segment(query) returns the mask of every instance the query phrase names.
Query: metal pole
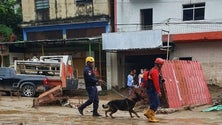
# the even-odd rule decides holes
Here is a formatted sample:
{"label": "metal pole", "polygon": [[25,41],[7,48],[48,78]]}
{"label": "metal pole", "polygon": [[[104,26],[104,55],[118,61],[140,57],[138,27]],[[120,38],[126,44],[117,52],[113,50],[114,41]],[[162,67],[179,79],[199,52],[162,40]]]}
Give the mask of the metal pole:
{"label": "metal pole", "polygon": [[94,5],[93,0],[92,1],[92,16],[94,16]]}
{"label": "metal pole", "polygon": [[44,56],[44,45],[42,43],[41,46],[42,56]]}
{"label": "metal pole", "polygon": [[[169,60],[169,47],[170,35],[169,36],[170,33],[168,31],[168,35],[167,48],[167,60]],[[169,26],[168,25],[168,27],[169,27]]]}
{"label": "metal pole", "polygon": [[102,72],[101,67],[101,44],[99,40],[99,75],[101,79],[102,77],[101,70]]}
{"label": "metal pole", "polygon": [[3,55],[1,53],[0,57],[1,55],[1,62],[0,67],[3,67]]}
{"label": "metal pole", "polygon": [[167,60],[169,60],[169,48],[170,34],[170,29],[169,24],[170,18],[169,18],[166,24],[168,27],[168,34],[167,47]]}
{"label": "metal pole", "polygon": [[89,56],[92,56],[92,54],[91,50],[92,52],[91,47],[91,40],[89,40],[89,49],[88,47],[89,51]]}

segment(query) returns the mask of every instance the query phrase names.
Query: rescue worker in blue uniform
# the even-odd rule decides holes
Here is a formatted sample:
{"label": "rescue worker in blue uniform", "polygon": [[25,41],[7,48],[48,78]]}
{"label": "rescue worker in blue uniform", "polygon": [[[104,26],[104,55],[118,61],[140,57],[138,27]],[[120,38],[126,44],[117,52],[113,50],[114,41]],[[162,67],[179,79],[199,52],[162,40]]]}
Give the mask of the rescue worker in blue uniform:
{"label": "rescue worker in blue uniform", "polygon": [[99,102],[98,93],[96,85],[98,84],[102,84],[102,80],[98,80],[95,76],[94,71],[93,73],[94,62],[94,58],[92,57],[87,57],[85,61],[86,62],[86,66],[84,68],[84,78],[86,90],[88,94],[88,100],[84,103],[78,107],[78,110],[81,115],[83,115],[83,112],[84,108],[85,108],[93,103],[93,116],[101,116],[98,112]]}

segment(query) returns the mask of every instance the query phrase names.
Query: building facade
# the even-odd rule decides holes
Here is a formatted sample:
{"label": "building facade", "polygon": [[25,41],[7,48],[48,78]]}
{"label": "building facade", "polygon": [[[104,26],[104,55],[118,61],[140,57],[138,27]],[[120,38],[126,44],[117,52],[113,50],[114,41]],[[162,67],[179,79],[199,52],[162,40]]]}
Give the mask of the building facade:
{"label": "building facade", "polygon": [[105,52],[101,48],[101,34],[103,33],[110,32],[110,4],[109,0],[21,0],[22,9],[23,21],[21,25],[23,32],[23,40],[22,44],[18,45],[10,45],[9,47],[11,62],[12,64],[14,59],[29,59],[34,56],[38,57],[42,55],[72,55],[74,68],[76,71],[78,77],[82,79],[83,75],[82,73],[85,63],[85,57],[90,56],[95,57],[96,61],[96,65],[101,72],[104,76],[100,76],[104,78],[106,73],[102,73],[105,69]]}
{"label": "building facade", "polygon": [[[101,77],[107,80],[109,90],[113,85],[121,88],[126,86],[126,80],[129,70],[136,69],[138,75],[141,68],[151,68],[156,57],[161,57],[167,59],[176,59],[195,60],[201,62],[204,72],[209,84],[212,83],[221,86],[222,81],[221,74],[221,66],[222,62],[220,53],[222,41],[222,27],[221,23],[222,15],[219,13],[221,9],[222,1],[216,0],[151,0],[21,0],[22,4],[23,22],[21,26],[23,30],[23,42],[16,44],[9,45],[5,48],[1,47],[1,51],[7,52],[1,60],[9,59],[10,62],[1,61],[2,64],[13,64],[13,60],[18,59],[26,59],[42,55],[63,55],[65,54],[72,55],[73,59],[74,67],[77,71],[78,76],[82,78],[82,70],[85,64],[84,60],[86,56],[94,56],[96,59],[96,64],[99,69]],[[108,34],[108,39],[110,32],[120,33],[120,37],[115,44],[114,49],[107,49],[106,46],[113,40],[105,40],[100,37],[104,34]],[[162,44],[153,48],[152,39],[147,40],[146,35],[138,35],[144,31],[148,31],[155,35],[155,31],[161,31],[161,35],[156,35],[160,38],[155,37],[154,41],[162,40]],[[127,43],[127,49],[121,46]],[[130,41],[137,41],[131,45]],[[142,46],[141,49],[137,47]]]}
{"label": "building facade", "polygon": [[[114,8],[114,28],[117,33],[148,30],[162,30],[162,46],[152,49],[148,45],[146,49],[135,49],[132,45],[132,49],[122,50],[107,50],[107,64],[112,66],[107,73],[111,76],[107,81],[111,82],[113,86],[119,86],[124,87],[126,84],[126,77],[130,69],[137,69],[138,72],[140,68],[150,68],[156,57],[161,57],[167,59],[178,59],[198,61],[201,62],[204,73],[209,84],[214,84],[222,86],[221,70],[222,58],[220,52],[222,48],[222,23],[221,25],[222,15],[218,13],[222,11],[221,4],[222,6],[222,1],[216,0],[212,1],[208,0],[141,0],[115,0],[114,3],[115,7]],[[145,41],[138,40],[138,44],[149,41]],[[118,71],[117,75],[112,73]],[[126,37],[123,34],[122,37]],[[113,60],[119,60],[117,61],[111,61]]]}

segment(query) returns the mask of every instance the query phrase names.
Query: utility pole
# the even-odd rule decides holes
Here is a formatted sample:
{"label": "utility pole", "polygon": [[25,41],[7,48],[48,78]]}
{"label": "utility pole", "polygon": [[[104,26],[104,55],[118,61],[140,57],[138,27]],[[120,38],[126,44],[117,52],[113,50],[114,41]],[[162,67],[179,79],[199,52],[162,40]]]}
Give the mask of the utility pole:
{"label": "utility pole", "polygon": [[167,21],[166,26],[167,24],[168,29],[168,33],[167,38],[168,36],[167,41],[167,60],[169,60],[169,51],[170,45],[169,47],[170,37],[170,26],[169,25],[170,17]]}

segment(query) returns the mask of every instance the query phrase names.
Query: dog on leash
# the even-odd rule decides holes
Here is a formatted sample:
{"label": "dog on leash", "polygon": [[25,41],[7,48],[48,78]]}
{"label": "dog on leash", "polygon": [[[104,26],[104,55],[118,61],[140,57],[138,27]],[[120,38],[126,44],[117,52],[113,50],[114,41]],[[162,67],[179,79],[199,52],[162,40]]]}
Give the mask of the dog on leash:
{"label": "dog on leash", "polygon": [[[129,113],[131,117],[132,118],[133,118],[132,113],[136,115],[139,119],[139,116],[133,109],[138,101],[142,100],[143,99],[144,99],[142,95],[142,90],[138,89],[138,88],[134,88],[132,93],[132,97],[130,98],[121,99],[117,100],[112,100],[108,102],[108,103],[104,105],[103,103],[102,107],[105,109],[108,109],[106,110],[105,111],[105,116],[108,117],[107,113],[110,112],[109,114],[111,118],[115,118],[111,115],[113,114],[119,110],[125,111],[129,111]],[[137,89],[137,91],[135,90]],[[138,92],[139,91],[141,92]]]}

